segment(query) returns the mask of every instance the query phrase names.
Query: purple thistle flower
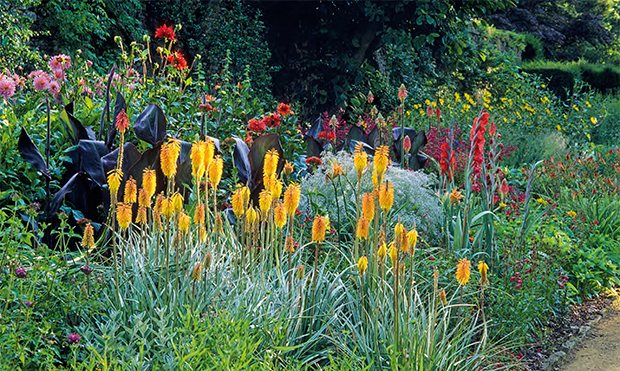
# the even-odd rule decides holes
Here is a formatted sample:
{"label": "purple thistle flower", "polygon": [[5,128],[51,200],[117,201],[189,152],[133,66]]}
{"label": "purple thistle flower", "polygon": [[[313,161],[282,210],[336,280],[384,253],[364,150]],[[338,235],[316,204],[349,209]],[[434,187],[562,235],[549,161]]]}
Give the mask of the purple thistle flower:
{"label": "purple thistle flower", "polygon": [[19,267],[15,269],[15,276],[18,278],[25,278],[29,275],[28,274],[25,268]]}
{"label": "purple thistle flower", "polygon": [[71,333],[67,336],[67,340],[68,344],[73,345],[75,345],[79,343],[81,339],[81,337],[79,334]]}
{"label": "purple thistle flower", "polygon": [[80,268],[81,272],[88,276],[89,275],[92,273],[92,269],[89,265],[85,265]]}

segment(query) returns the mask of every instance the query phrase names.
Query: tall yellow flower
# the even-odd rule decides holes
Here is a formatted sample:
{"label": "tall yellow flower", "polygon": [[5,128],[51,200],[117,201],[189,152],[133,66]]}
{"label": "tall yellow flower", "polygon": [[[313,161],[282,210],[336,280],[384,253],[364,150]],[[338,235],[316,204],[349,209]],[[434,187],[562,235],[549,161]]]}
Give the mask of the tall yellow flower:
{"label": "tall yellow flower", "polygon": [[81,244],[81,246],[88,248],[92,248],[95,247],[94,238],[94,231],[92,226],[90,222],[86,225],[84,232],[83,238]]}
{"label": "tall yellow flower", "polygon": [[448,304],[445,289],[441,289],[439,293],[439,300],[442,305],[446,305]]}
{"label": "tall yellow flower", "polygon": [[266,189],[265,189],[260,192],[259,197],[259,204],[261,212],[263,216],[265,219],[268,213],[268,212],[271,208],[272,202],[272,197],[270,192]]}
{"label": "tall yellow flower", "polygon": [[160,159],[162,171],[167,178],[170,178],[176,175],[177,169],[177,162],[179,157],[180,151],[180,143],[177,139],[171,138],[168,142],[162,146],[160,153]]}
{"label": "tall yellow flower", "polygon": [[264,181],[266,190],[267,189],[272,194],[272,198],[275,200],[279,199],[282,192],[283,184],[281,180],[279,179],[274,175],[267,178]]}
{"label": "tall yellow flower", "polygon": [[274,221],[276,226],[280,229],[282,229],[286,223],[287,219],[287,214],[283,202],[279,201],[278,201],[274,210]]}
{"label": "tall yellow flower", "polygon": [[151,204],[150,197],[147,192],[145,188],[141,188],[139,192],[138,199],[138,203],[140,207],[149,208],[151,207]]}
{"label": "tall yellow flower", "polygon": [[136,223],[141,225],[147,223],[147,212],[146,207],[140,206],[138,209],[138,211],[136,219]]}
{"label": "tall yellow flower", "polygon": [[137,200],[137,187],[135,179],[134,178],[130,176],[125,185],[124,192],[124,202],[132,204],[136,202]]}
{"label": "tall yellow flower", "polygon": [[375,201],[373,195],[373,193],[364,193],[362,199],[362,213],[363,217],[370,221],[371,220],[373,220],[375,212]]}
{"label": "tall yellow flower", "polygon": [[367,155],[363,148],[362,143],[358,142],[355,149],[354,159],[354,163],[356,171],[358,181],[360,181],[363,174],[364,169],[366,168],[368,160],[367,159]]}
{"label": "tall yellow flower", "polygon": [[285,162],[284,169],[284,173],[288,176],[289,176],[293,173],[294,169],[294,164],[288,161],[288,160]]}
{"label": "tall yellow flower", "polygon": [[171,198],[165,196],[162,200],[161,206],[161,210],[163,214],[167,219],[171,218],[174,213],[175,209],[174,204]]}
{"label": "tall yellow flower", "polygon": [[265,155],[264,159],[263,172],[263,177],[270,177],[276,175],[277,166],[279,161],[279,153],[274,149],[270,149]]}
{"label": "tall yellow flower", "polygon": [[231,201],[234,214],[238,218],[242,216],[244,212],[245,208],[243,194],[244,190],[242,187],[238,187],[233,193],[231,197]]}
{"label": "tall yellow flower", "polygon": [[205,171],[204,164],[204,158],[206,150],[206,146],[202,144],[204,141],[199,141],[192,144],[191,153],[190,155],[191,159],[192,169],[192,173],[197,184],[203,176]]}
{"label": "tall yellow flower", "polygon": [[316,216],[313,222],[312,231],[312,242],[321,242],[325,240],[325,236],[327,228],[330,220],[326,217],[320,216]]}
{"label": "tall yellow flower", "polygon": [[389,253],[392,263],[393,266],[395,266],[398,258],[398,249],[396,245],[397,244],[392,244],[390,248]]}
{"label": "tall yellow flower", "polygon": [[284,194],[284,205],[287,213],[290,218],[294,216],[300,201],[300,185],[297,183],[291,183],[287,188]]}
{"label": "tall yellow flower", "polygon": [[380,184],[379,191],[379,204],[385,213],[392,208],[394,195],[394,189],[392,184],[386,182]]}
{"label": "tall yellow flower", "polygon": [[471,262],[465,258],[464,258],[459,261],[459,262],[457,266],[456,278],[458,282],[460,285],[464,285],[469,281],[470,277],[470,270]]}
{"label": "tall yellow flower", "polygon": [[395,245],[397,240],[398,242],[399,248],[401,252],[409,252],[409,242],[408,238],[407,231],[403,224],[399,223],[395,226]]}
{"label": "tall yellow flower", "polygon": [[359,239],[368,239],[369,231],[369,221],[363,215],[358,221],[357,226],[356,237]]}
{"label": "tall yellow flower", "polygon": [[413,255],[415,254],[415,249],[417,244],[418,234],[418,233],[414,225],[414,228],[408,233],[407,238],[408,236],[409,250],[410,254]]}
{"label": "tall yellow flower", "polygon": [[481,275],[481,277],[479,283],[484,286],[489,284],[487,273],[489,268],[485,261],[480,261],[478,265],[478,269]]}
{"label": "tall yellow flower", "polygon": [[293,253],[294,251],[294,241],[292,236],[290,235],[288,235],[285,244],[284,251],[287,252]]}
{"label": "tall yellow flower", "polygon": [[215,154],[215,147],[213,141],[207,137],[206,141],[201,142],[201,152],[203,152],[203,159],[204,163],[203,167],[205,172],[207,172],[208,171]]}
{"label": "tall yellow flower", "polygon": [[143,172],[143,176],[142,187],[146,190],[149,199],[152,198],[156,191],[156,185],[157,187],[156,178],[156,174],[155,170],[151,169],[145,168]]}
{"label": "tall yellow flower", "polygon": [[156,199],[154,211],[155,211],[161,214],[162,212],[162,208],[164,197],[162,193],[159,193]]}
{"label": "tall yellow flower", "polygon": [[117,195],[119,190],[121,181],[122,181],[123,175],[122,171],[119,169],[115,169],[108,172],[108,175],[107,180],[111,195]]}
{"label": "tall yellow flower", "polygon": [[183,207],[184,198],[183,197],[179,192],[175,192],[171,197],[174,208],[174,211],[178,213],[182,211]]}
{"label": "tall yellow flower", "polygon": [[247,210],[246,217],[246,224],[249,226],[253,225],[253,224],[256,220],[258,216],[258,214],[254,208],[252,207],[251,207]]}
{"label": "tall yellow flower", "polygon": [[223,160],[218,154],[211,162],[209,169],[209,180],[214,188],[217,188],[221,180],[223,169]]}
{"label": "tall yellow flower", "polygon": [[367,260],[366,256],[362,256],[358,261],[358,270],[360,274],[361,275],[363,276],[368,266],[368,258]]}
{"label": "tall yellow flower", "polygon": [[162,229],[162,225],[160,213],[154,210],[153,211],[153,219],[156,231],[161,231]]}
{"label": "tall yellow flower", "polygon": [[181,211],[179,215],[178,223],[178,227],[184,236],[189,231],[190,223],[191,223],[191,219],[185,212]]}
{"label": "tall yellow flower", "polygon": [[387,250],[385,242],[380,242],[379,247],[377,252],[377,256],[379,260],[379,261],[383,261],[385,259],[387,252]]}
{"label": "tall yellow flower", "polygon": [[375,155],[374,162],[374,167],[378,175],[377,174],[378,181],[381,181],[384,175],[389,164],[389,146],[380,146],[377,151]]}
{"label": "tall yellow flower", "polygon": [[131,223],[132,219],[132,206],[127,203],[118,203],[117,208],[117,215],[118,223],[121,229],[126,230]]}

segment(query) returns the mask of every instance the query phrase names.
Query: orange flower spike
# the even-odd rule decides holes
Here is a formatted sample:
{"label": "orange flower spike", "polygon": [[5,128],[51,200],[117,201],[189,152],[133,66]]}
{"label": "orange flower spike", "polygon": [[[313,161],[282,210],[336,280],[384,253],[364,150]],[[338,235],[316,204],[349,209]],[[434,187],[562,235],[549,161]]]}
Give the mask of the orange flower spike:
{"label": "orange flower spike", "polygon": [[266,189],[265,189],[259,193],[259,204],[261,212],[263,216],[265,219],[268,213],[271,208],[272,202],[273,200],[270,192]]}
{"label": "orange flower spike", "polygon": [[209,170],[209,180],[215,189],[216,188],[217,188],[220,182],[222,177],[223,167],[223,160],[219,155],[215,157],[210,165]]}
{"label": "orange flower spike", "polygon": [[375,212],[375,201],[372,193],[364,193],[362,199],[362,213],[363,217],[370,221],[371,220],[373,220]]}
{"label": "orange flower spike", "polygon": [[161,214],[162,212],[162,208],[164,197],[162,193],[159,193],[156,199],[154,211]]}
{"label": "orange flower spike", "polygon": [[278,201],[274,210],[274,218],[275,224],[277,228],[282,229],[286,223],[287,219],[287,214],[283,202],[279,201],[279,203]]}
{"label": "orange flower spike", "polygon": [[379,248],[377,252],[377,256],[379,260],[379,261],[383,261],[385,258],[387,254],[387,248],[385,242],[380,242]]}
{"label": "orange flower spike", "polygon": [[82,247],[91,248],[95,247],[94,236],[94,231],[92,226],[90,222],[88,222],[85,228],[83,238],[81,244]]}
{"label": "orange flower spike", "polygon": [[369,221],[363,215],[358,221],[357,225],[356,236],[359,239],[368,239],[369,233]]}
{"label": "orange flower spike", "polygon": [[386,182],[381,184],[379,190],[379,204],[383,211],[386,212],[390,210],[393,206],[394,190],[393,185]]}
{"label": "orange flower spike", "polygon": [[169,197],[165,197],[162,201],[161,209],[163,214],[167,219],[171,218],[174,213],[175,209],[173,201]]}
{"label": "orange flower spike", "polygon": [[244,189],[242,188],[237,188],[233,193],[231,197],[231,201],[234,214],[238,218],[242,216],[245,210],[244,200],[243,195]]}
{"label": "orange flower spike", "polygon": [[138,194],[138,203],[140,207],[149,208],[151,207],[151,203],[149,194],[148,193],[145,188],[141,188]]}
{"label": "orange flower spike", "polygon": [[173,177],[176,173],[177,165],[172,156],[171,151],[169,144],[165,144],[161,146],[160,155],[160,162],[162,171],[164,175],[168,178]]}
{"label": "orange flower spike", "polygon": [[321,216],[316,216],[314,219],[312,229],[312,242],[323,242],[325,239],[326,230],[327,230],[329,222],[328,218]]}
{"label": "orange flower spike", "polygon": [[367,166],[368,161],[366,152],[364,150],[362,144],[358,142],[355,148],[354,161],[357,177],[358,181],[360,181],[364,171]]}
{"label": "orange flower spike", "polygon": [[288,236],[285,243],[284,251],[287,252],[293,253],[295,251],[294,248],[294,241],[292,236],[290,235],[288,235]]}
{"label": "orange flower spike", "polygon": [[117,218],[119,226],[122,230],[126,230],[131,223],[132,219],[132,208],[130,204],[126,203],[118,203],[117,208]]}
{"label": "orange flower spike", "polygon": [[142,225],[147,223],[147,212],[146,207],[140,206],[138,209],[138,213],[136,219],[136,223]]}
{"label": "orange flower spike", "polygon": [[137,202],[137,187],[135,179],[132,178],[134,177],[130,177],[128,181],[126,182],[124,192],[124,202],[132,204]]}
{"label": "orange flower spike", "polygon": [[205,221],[205,207],[204,203],[201,202],[200,201],[196,207],[194,215],[194,223],[198,225],[204,225]]}
{"label": "orange flower spike", "polygon": [[274,149],[270,149],[265,155],[264,159],[264,163],[263,172],[264,177],[270,177],[276,174],[277,167],[279,160],[279,153]]}
{"label": "orange flower spike", "polygon": [[297,183],[291,183],[287,188],[284,194],[284,205],[287,213],[290,218],[294,216],[300,201],[300,185]]}
{"label": "orange flower spike", "polygon": [[151,169],[147,169],[145,168],[143,172],[143,176],[142,187],[146,190],[149,199],[152,198],[156,191],[157,182],[156,181],[156,174],[155,170]]}
{"label": "orange flower spike", "polygon": [[199,141],[192,144],[191,153],[190,155],[191,159],[192,169],[192,173],[196,182],[199,183],[203,176],[205,171],[204,166],[204,158],[205,154],[206,146],[204,146],[202,141]]}
{"label": "orange flower spike", "polygon": [[284,169],[284,173],[288,176],[289,176],[293,173],[294,169],[294,164],[288,161],[288,160],[285,162]]}
{"label": "orange flower spike", "polygon": [[208,138],[207,137],[206,141],[201,141],[200,144],[201,148],[200,149],[202,153],[203,151],[203,159],[204,163],[203,167],[206,174],[209,170],[210,164],[214,157],[215,153],[215,147],[212,140]]}
{"label": "orange flower spike", "polygon": [[464,285],[469,281],[471,272],[470,271],[471,262],[465,258],[464,258],[459,261],[459,262],[457,266],[456,277],[457,280],[460,285]]}
{"label": "orange flower spike", "polygon": [[378,180],[382,180],[387,168],[389,164],[389,146],[380,146],[378,149],[374,159],[374,166],[377,173]]}

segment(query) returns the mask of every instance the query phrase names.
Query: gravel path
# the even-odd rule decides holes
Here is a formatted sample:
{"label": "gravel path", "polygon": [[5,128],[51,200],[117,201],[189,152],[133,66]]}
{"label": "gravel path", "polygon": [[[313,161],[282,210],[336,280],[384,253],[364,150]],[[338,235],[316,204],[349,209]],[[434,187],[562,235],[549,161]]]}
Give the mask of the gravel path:
{"label": "gravel path", "polygon": [[589,335],[585,338],[583,342],[573,353],[569,355],[562,370],[567,371],[620,371],[620,308],[619,301],[615,300],[613,307],[600,322],[595,325]]}

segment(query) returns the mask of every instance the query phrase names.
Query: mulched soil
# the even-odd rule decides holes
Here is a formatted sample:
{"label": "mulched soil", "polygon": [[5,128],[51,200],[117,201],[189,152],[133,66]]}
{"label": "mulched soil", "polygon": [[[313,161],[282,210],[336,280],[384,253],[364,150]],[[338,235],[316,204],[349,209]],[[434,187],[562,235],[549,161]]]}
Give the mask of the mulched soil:
{"label": "mulched soil", "polygon": [[550,321],[549,326],[550,333],[548,338],[542,342],[521,350],[520,356],[523,367],[523,370],[531,371],[536,370],[542,370],[542,366],[549,356],[553,353],[561,349],[563,343],[567,341],[572,336],[576,336],[579,332],[580,327],[587,324],[601,314],[602,309],[611,305],[614,299],[605,295],[600,297],[586,301],[579,305],[572,306],[569,310],[569,313],[563,319]]}

